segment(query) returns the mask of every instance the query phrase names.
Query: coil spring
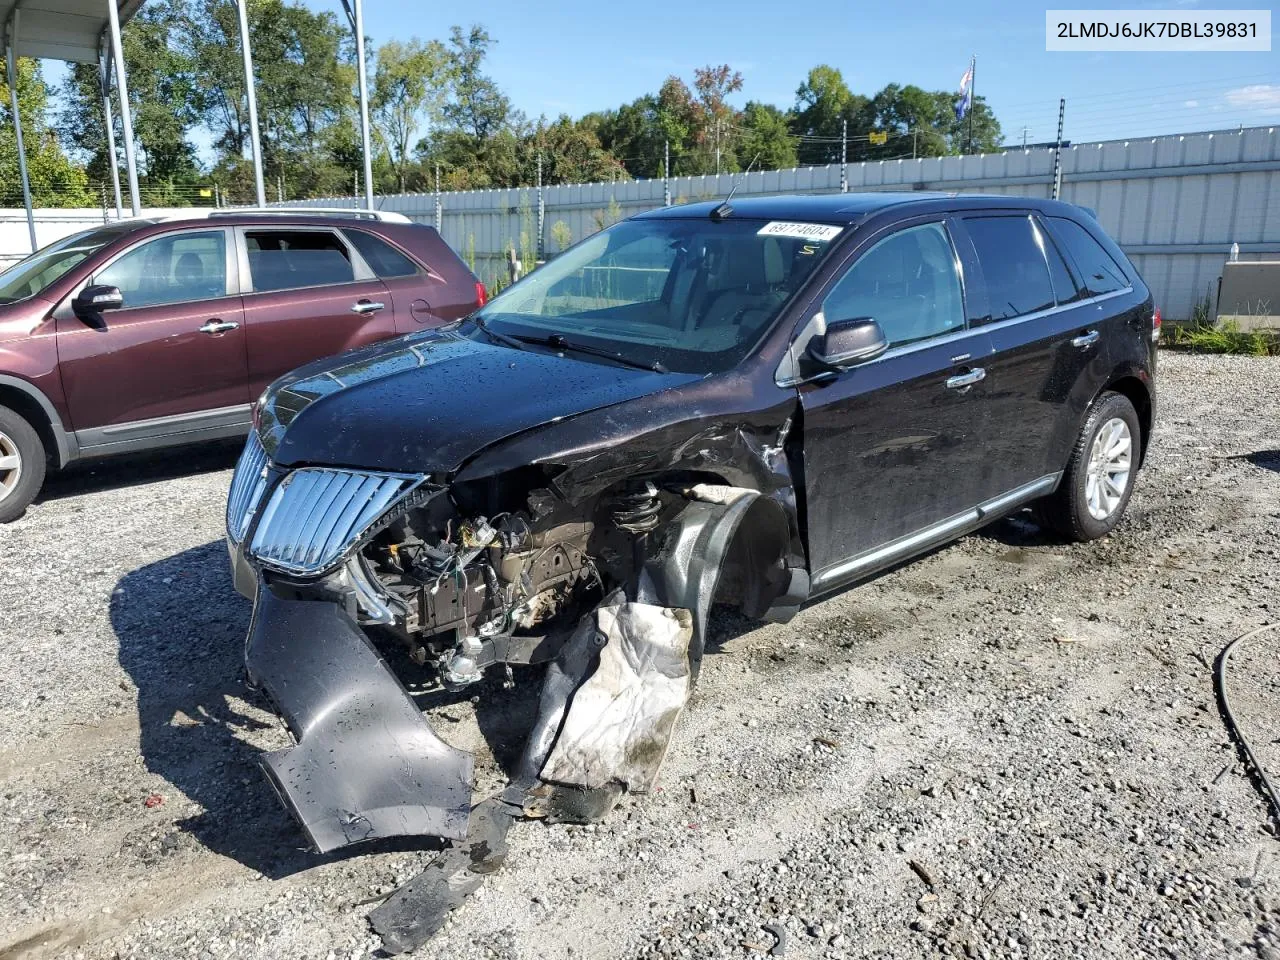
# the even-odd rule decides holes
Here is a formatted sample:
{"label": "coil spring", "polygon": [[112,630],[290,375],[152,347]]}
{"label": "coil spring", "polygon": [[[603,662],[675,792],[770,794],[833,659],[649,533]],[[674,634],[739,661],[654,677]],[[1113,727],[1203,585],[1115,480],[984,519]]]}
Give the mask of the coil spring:
{"label": "coil spring", "polygon": [[619,494],[613,500],[611,517],[615,525],[621,530],[635,534],[646,534],[658,526],[661,503],[657,496],[657,489],[652,482],[645,481],[642,487]]}

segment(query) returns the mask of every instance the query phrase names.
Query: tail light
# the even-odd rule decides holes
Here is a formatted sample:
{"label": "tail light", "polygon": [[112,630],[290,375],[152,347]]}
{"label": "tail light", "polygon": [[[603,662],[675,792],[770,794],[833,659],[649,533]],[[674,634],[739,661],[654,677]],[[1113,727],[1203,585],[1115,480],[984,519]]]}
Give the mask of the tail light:
{"label": "tail light", "polygon": [[488,300],[487,291],[482,281],[476,281],[475,286],[476,293],[477,307],[484,307]]}
{"label": "tail light", "polygon": [[1151,337],[1152,341],[1157,341],[1160,339],[1162,324],[1162,316],[1158,307],[1153,311]]}

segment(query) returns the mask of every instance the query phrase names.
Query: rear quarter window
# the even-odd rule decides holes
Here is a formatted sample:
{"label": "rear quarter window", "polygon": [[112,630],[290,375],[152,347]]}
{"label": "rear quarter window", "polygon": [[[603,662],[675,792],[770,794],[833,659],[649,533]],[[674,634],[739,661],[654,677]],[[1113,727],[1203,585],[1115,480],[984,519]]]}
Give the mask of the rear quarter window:
{"label": "rear quarter window", "polygon": [[415,275],[418,271],[417,265],[409,258],[382,239],[359,230],[346,230],[347,236],[377,276],[381,278],[391,278]]}
{"label": "rear quarter window", "polygon": [[1055,305],[1055,297],[1047,264],[1029,216],[965,217],[964,225],[974,244],[986,283],[991,322],[1015,318],[1050,308]]}
{"label": "rear quarter window", "polygon": [[1048,217],[1047,221],[1050,229],[1066,250],[1082,276],[1088,295],[1097,296],[1126,288],[1130,285],[1125,273],[1103,246],[1080,224],[1066,218]]}

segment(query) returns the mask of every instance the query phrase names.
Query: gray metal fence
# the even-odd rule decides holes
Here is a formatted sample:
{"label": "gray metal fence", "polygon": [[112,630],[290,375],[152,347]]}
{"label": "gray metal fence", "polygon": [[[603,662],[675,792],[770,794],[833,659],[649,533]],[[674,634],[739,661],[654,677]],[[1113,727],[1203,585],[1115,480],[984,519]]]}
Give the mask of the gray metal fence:
{"label": "gray metal fence", "polygon": [[[1280,139],[1274,126],[1072,145],[1062,152],[1062,199],[1095,209],[1102,224],[1132,258],[1152,288],[1165,315],[1175,320],[1190,317],[1196,304],[1215,288],[1231,243],[1238,243],[1242,260],[1280,256]],[[664,185],[675,203],[724,196],[740,178],[739,195],[839,192],[840,165],[679,178],[545,187],[542,192],[545,254],[554,257],[564,236],[577,241],[614,221],[664,204]],[[881,161],[847,165],[849,191],[931,190],[1049,197],[1053,185],[1053,149],[1014,149],[995,154]],[[534,187],[445,193],[439,196],[443,236],[490,284],[504,276],[502,260],[507,249],[534,251],[537,242],[538,192]],[[420,222],[435,223],[437,196],[427,193],[377,197],[379,207],[401,212]],[[356,205],[350,198],[303,202],[318,205]]]}

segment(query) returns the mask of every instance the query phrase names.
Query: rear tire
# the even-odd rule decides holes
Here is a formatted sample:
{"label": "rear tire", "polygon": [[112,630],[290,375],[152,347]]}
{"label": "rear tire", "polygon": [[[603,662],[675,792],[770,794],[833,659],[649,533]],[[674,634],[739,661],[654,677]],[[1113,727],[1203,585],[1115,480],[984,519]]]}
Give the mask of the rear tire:
{"label": "rear tire", "polygon": [[1104,391],[1089,409],[1058,488],[1053,494],[1036,504],[1035,513],[1041,525],[1071,541],[1084,542],[1100,538],[1111,532],[1122,517],[1131,496],[1140,457],[1142,438],[1139,418],[1131,402],[1121,394]]}
{"label": "rear tire", "polygon": [[27,420],[9,408],[0,406],[0,523],[7,523],[20,517],[41,489],[46,475],[46,452],[37,432]]}

